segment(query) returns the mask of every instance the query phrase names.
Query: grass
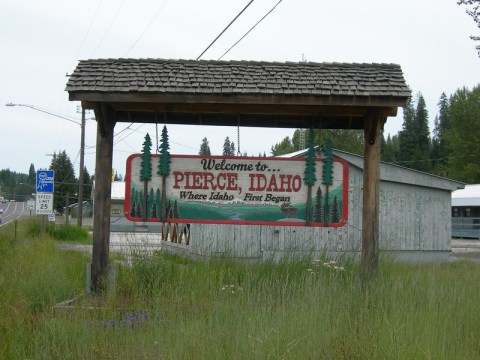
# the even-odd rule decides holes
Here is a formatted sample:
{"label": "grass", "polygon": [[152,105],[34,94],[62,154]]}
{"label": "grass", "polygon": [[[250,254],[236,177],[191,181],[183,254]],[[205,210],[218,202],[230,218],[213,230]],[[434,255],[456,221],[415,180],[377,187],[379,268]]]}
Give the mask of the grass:
{"label": "grass", "polygon": [[149,256],[135,255],[130,267],[117,267],[116,296],[101,298],[104,307],[94,310],[77,309],[69,312],[52,312],[52,305],[83,292],[85,264],[91,260],[78,253],[58,250],[53,239],[15,240],[5,233],[0,233],[0,358],[7,359],[332,359],[480,359],[480,306],[480,265],[464,261],[441,264],[408,265],[385,261],[381,262],[379,275],[369,283],[362,283],[357,263],[330,264],[327,258],[313,264],[310,260],[274,263],[250,263],[221,259],[199,262],[160,253]]}
{"label": "grass", "polygon": [[[83,243],[92,243],[92,238],[89,234],[86,228],[78,227],[74,225],[68,224],[55,224],[48,221],[45,225],[45,233],[47,234],[54,240],[66,242]],[[23,222],[24,231],[26,232],[25,236],[29,238],[36,238],[40,237],[41,231],[41,226],[39,217],[34,219]]]}

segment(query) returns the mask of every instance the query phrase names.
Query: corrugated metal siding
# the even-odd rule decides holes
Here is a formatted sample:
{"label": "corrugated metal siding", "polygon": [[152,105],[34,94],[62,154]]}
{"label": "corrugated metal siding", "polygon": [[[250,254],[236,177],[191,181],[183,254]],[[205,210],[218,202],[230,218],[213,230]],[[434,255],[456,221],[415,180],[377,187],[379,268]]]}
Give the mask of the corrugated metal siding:
{"label": "corrugated metal siding", "polygon": [[[319,253],[357,253],[361,251],[362,203],[363,173],[356,167],[350,167],[349,182],[349,213],[348,222],[344,227],[336,228],[285,227],[265,226],[218,225],[191,224],[191,242],[192,252],[203,255],[221,255],[252,258],[280,257],[285,255]],[[451,195],[449,191],[382,181],[380,187],[380,250],[395,251],[450,251],[450,217]]]}

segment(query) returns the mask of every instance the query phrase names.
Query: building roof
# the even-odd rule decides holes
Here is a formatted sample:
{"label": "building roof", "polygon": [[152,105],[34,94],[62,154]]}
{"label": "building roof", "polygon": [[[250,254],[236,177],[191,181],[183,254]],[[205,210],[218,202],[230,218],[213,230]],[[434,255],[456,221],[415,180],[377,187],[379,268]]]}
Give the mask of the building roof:
{"label": "building roof", "polygon": [[298,62],[294,63],[239,61],[170,60],[160,59],[98,59],[94,60],[81,60],[69,78],[66,88],[70,99],[81,101],[85,108],[98,110],[103,105],[108,105],[108,111],[114,114],[115,122],[128,122],[188,124],[306,128],[363,128],[365,118],[374,111],[380,117],[396,116],[397,108],[405,105],[410,93],[403,76],[400,66],[395,64],[325,63]]}
{"label": "building roof", "polygon": [[[465,185],[464,183],[435,175],[404,167],[396,164],[380,161],[380,180],[385,181],[412,185],[454,191],[458,189],[463,189]],[[354,154],[339,150],[333,149],[333,155],[346,161],[351,166],[353,166],[363,171],[364,164],[364,160],[363,156]],[[290,158],[299,157],[304,157],[308,149],[304,149],[292,153],[281,155],[280,157]]]}
{"label": "building roof", "polygon": [[465,185],[464,189],[457,190],[452,193],[452,206],[480,206],[480,184],[474,184],[470,185]]}
{"label": "building roof", "polygon": [[100,59],[98,60],[82,60],[70,77],[65,90],[69,92],[85,91],[90,92],[133,92],[185,94],[264,94],[338,96],[359,96],[406,97],[410,96],[410,91],[406,85],[399,65],[387,64],[307,63],[277,63],[245,61],[209,61],[146,59]]}

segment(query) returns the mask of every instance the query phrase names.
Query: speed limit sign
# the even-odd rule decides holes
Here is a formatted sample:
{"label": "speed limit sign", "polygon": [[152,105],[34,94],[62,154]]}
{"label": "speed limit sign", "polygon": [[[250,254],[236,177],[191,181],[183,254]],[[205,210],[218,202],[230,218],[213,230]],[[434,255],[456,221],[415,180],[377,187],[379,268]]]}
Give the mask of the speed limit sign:
{"label": "speed limit sign", "polygon": [[53,211],[53,193],[37,193],[36,202],[36,214],[51,214]]}

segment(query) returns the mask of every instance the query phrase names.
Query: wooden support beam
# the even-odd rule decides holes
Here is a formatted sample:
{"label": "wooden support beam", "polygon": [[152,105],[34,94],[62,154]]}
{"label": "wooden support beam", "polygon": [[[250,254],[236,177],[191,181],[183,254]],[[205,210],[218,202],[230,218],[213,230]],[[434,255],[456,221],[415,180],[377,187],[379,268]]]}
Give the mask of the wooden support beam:
{"label": "wooden support beam", "polygon": [[364,162],[363,185],[363,202],[362,235],[362,267],[364,275],[369,279],[377,272],[379,251],[379,179],[380,149],[381,144],[380,137],[384,122],[384,118],[379,116],[377,112],[372,112],[365,118],[364,135]]}
{"label": "wooden support beam", "polygon": [[111,195],[112,164],[113,154],[113,136],[115,123],[114,118],[114,113],[105,105],[99,105],[95,110],[95,114],[97,122],[96,160],[95,181],[93,228],[93,240],[92,257],[91,278],[92,290],[95,292],[103,292],[106,287],[109,253],[110,227]]}

